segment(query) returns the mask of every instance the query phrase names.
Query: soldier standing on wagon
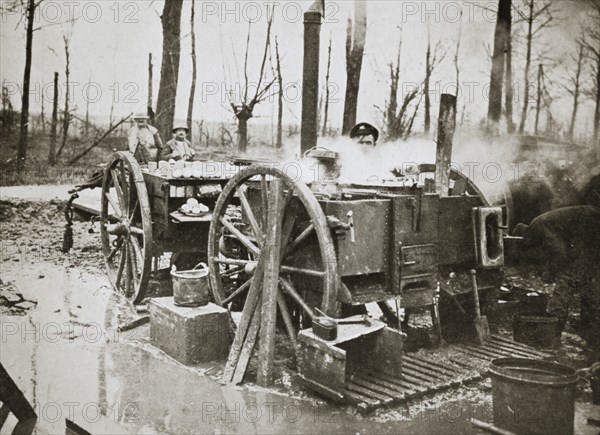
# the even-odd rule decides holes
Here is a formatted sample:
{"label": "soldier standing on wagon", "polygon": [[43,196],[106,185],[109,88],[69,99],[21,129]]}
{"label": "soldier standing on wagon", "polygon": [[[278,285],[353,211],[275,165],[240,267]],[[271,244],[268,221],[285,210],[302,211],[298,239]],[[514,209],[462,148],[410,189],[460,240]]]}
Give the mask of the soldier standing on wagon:
{"label": "soldier standing on wagon", "polygon": [[162,151],[161,160],[182,160],[189,161],[193,159],[195,152],[191,144],[187,139],[188,127],[185,125],[176,125],[173,129],[173,138],[165,144],[165,146]]}
{"label": "soldier standing on wagon", "polygon": [[149,162],[157,162],[161,153],[163,146],[158,130],[154,127],[148,124],[149,117],[144,114],[136,114],[134,117],[135,125],[129,131],[128,137],[129,149],[134,155],[135,159],[141,164],[146,164]]}

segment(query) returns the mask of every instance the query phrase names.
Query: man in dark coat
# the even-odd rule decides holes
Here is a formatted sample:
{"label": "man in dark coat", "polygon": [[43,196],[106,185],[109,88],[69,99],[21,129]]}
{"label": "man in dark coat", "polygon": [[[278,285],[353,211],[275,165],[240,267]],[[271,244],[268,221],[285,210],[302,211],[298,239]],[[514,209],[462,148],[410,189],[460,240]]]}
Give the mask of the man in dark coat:
{"label": "man in dark coat", "polygon": [[557,317],[562,331],[565,325],[569,310],[576,298],[580,298],[581,312],[580,323],[578,329],[581,336],[596,347],[600,345],[600,208],[590,205],[582,205],[556,209],[536,217],[529,226],[520,223],[515,230],[515,235],[524,236],[523,253],[526,259],[533,260],[543,266],[546,277],[556,284],[547,308],[547,313]]}

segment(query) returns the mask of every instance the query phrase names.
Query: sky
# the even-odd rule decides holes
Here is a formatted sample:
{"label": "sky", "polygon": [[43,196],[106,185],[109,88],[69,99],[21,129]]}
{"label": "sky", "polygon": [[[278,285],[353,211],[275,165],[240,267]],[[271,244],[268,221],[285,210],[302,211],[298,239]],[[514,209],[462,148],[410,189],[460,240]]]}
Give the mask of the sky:
{"label": "sky", "polygon": [[[64,72],[65,60],[63,35],[70,35],[72,98],[80,114],[84,114],[87,98],[91,115],[108,120],[113,101],[115,118],[144,109],[147,101],[148,53],[154,58],[154,103],[158,92],[162,46],[161,14],[164,1],[93,0],[80,2],[43,0],[36,18],[32,78],[31,111],[38,112],[44,95],[47,114],[51,105],[53,72],[60,72],[60,90],[64,92]],[[383,109],[389,96],[389,63],[396,58],[399,41],[402,34],[401,91],[408,91],[421,84],[424,76],[426,47],[429,33],[433,45],[440,41],[439,56],[446,54],[432,76],[432,113],[436,115],[441,92],[456,93],[454,58],[459,32],[462,36],[458,58],[461,81],[458,109],[467,122],[476,123],[485,117],[490,64],[489,55],[494,33],[496,1],[413,1],[367,0],[368,23],[357,119],[381,125]],[[244,58],[247,36],[250,28],[248,75],[250,82],[256,82],[263,52],[269,5],[276,4],[272,34],[279,44],[285,95],[284,124],[300,122],[303,31],[302,14],[313,2],[301,1],[206,1],[196,0],[196,32],[198,59],[198,82],[194,108],[194,120],[229,122],[233,119],[228,100],[229,89],[241,93],[244,86]],[[548,80],[553,96],[552,113],[560,122],[569,119],[572,102],[561,84],[574,63],[569,56],[575,52],[575,39],[586,24],[588,10],[583,0],[553,1],[554,19],[550,28],[541,31],[534,45],[534,52],[547,51]],[[324,21],[321,28],[321,77],[323,89],[329,40],[332,45],[330,89],[331,96],[329,117],[333,128],[341,127],[346,78],[345,65],[345,37],[347,21],[352,15],[353,1],[327,1]],[[8,87],[14,106],[19,108],[25,51],[25,30],[19,11],[12,13],[5,8],[12,0],[0,0],[2,4],[0,55],[0,78]],[[182,45],[176,117],[184,120],[186,114],[191,80],[190,35],[190,0],[185,0],[182,15]],[[514,60],[515,112],[519,114],[523,96],[523,44],[517,41]],[[257,106],[252,124],[272,124],[278,111],[274,97]],[[577,134],[584,134],[592,129],[593,106],[591,100],[583,98],[577,126]],[[523,0],[514,0],[515,8],[524,10]],[[525,30],[521,22],[514,26],[521,36]],[[275,63],[274,48],[268,63]],[[74,25],[63,23],[75,17]],[[417,122],[422,129],[422,119],[420,115]]]}

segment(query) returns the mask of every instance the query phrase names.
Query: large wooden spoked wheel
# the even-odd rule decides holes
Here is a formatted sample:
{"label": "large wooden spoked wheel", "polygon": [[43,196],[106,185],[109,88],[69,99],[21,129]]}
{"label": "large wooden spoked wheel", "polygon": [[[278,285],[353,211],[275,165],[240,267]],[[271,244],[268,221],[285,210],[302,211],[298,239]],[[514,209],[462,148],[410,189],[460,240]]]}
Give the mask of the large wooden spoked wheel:
{"label": "large wooden spoked wheel", "polygon": [[[304,183],[295,181],[277,169],[257,165],[253,165],[242,170],[227,183],[215,206],[209,232],[208,259],[212,290],[216,303],[225,307],[237,300],[244,302],[256,276],[255,271],[260,260],[265,241],[267,216],[274,211],[268,209],[270,202],[269,182],[277,177],[283,186],[283,207],[281,231],[281,261],[279,269],[279,287],[278,306],[284,320],[289,319],[289,313],[297,313],[304,319],[312,319],[315,306],[329,315],[334,315],[336,310],[338,277],[335,250],[327,220],[318,202],[310,190]],[[231,238],[240,248],[236,256],[223,247],[223,237]],[[309,292],[306,288],[306,282],[311,283]],[[285,322],[290,333],[289,322]],[[237,281],[231,279],[237,276]]]}
{"label": "large wooden spoked wheel", "polygon": [[144,298],[150,276],[152,259],[152,230],[149,198],[143,176],[137,162],[129,152],[116,152],[105,170],[102,187],[101,206],[101,245],[109,278],[114,288],[125,295],[132,303],[140,303]]}

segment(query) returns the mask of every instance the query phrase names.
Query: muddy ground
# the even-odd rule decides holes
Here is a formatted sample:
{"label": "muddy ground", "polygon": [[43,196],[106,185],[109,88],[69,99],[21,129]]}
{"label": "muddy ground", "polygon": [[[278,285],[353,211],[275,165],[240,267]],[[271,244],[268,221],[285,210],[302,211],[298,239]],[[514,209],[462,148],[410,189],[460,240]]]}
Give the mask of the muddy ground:
{"label": "muddy ground", "polygon": [[[249,383],[239,387],[223,386],[217,380],[223,364],[215,363],[186,368],[150,345],[148,324],[121,333],[117,329],[144,315],[112,289],[105,274],[100,249],[98,228],[85,221],[74,222],[74,247],[68,254],[61,253],[65,223],[62,212],[64,201],[55,199],[47,190],[36,196],[35,188],[22,195],[18,188],[3,192],[0,207],[1,268],[0,309],[2,332],[0,361],[34,405],[40,417],[36,433],[64,433],[65,417],[73,420],[93,433],[188,433],[192,432],[271,433],[399,433],[475,433],[469,422],[470,417],[492,421],[490,379],[458,387],[399,406],[385,408],[366,413],[355,407],[336,405],[323,400],[299,386],[293,366],[294,356],[282,339],[278,346],[278,382],[274,389],[265,390]],[[560,361],[578,367],[587,366],[590,357],[584,341],[568,330],[557,356]],[[585,383],[578,384],[577,433],[597,433],[598,429],[586,425],[584,414],[590,412],[590,389]],[[528,269],[507,268],[507,281],[549,292],[553,286],[544,283]],[[52,192],[63,192],[66,199],[67,187],[58,187]],[[11,196],[28,196],[30,200],[16,199]],[[507,324],[502,332],[509,335],[510,329]]]}

